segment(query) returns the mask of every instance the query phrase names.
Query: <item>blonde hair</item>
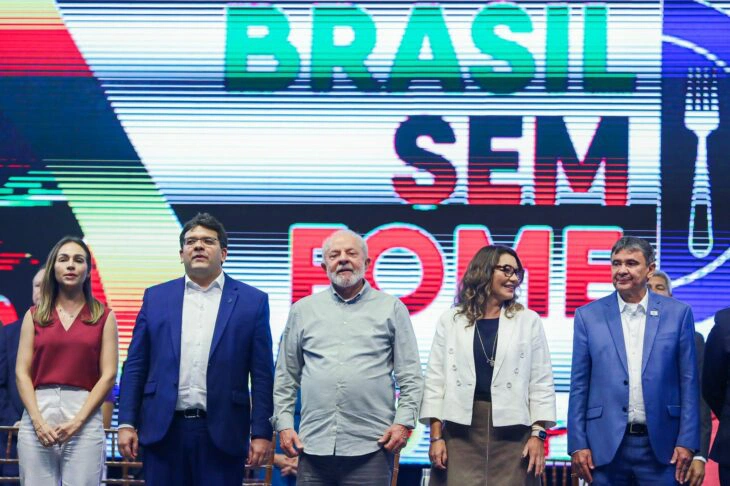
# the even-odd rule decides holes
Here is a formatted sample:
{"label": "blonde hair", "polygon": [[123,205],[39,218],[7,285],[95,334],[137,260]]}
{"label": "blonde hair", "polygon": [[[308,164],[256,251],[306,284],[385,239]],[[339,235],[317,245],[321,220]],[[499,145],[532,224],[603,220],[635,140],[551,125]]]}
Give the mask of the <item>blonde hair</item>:
{"label": "blonde hair", "polygon": [[62,246],[68,243],[74,243],[80,246],[84,251],[87,264],[87,276],[83,283],[82,289],[90,314],[89,318],[81,320],[86,324],[95,325],[104,313],[104,305],[93,296],[90,277],[92,268],[91,254],[87,245],[80,238],[72,236],[65,236],[51,250],[45,264],[45,273],[42,280],[39,301],[33,316],[34,321],[43,327],[47,326],[52,322],[53,310],[59,290],[59,286],[55,276],[54,266],[60,250]]}

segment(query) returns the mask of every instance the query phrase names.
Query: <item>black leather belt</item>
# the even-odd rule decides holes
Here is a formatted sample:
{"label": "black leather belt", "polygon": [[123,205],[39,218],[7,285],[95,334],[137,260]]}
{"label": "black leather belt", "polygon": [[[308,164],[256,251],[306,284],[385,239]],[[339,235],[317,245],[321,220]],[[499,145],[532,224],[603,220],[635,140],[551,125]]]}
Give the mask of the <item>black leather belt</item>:
{"label": "black leather belt", "polygon": [[178,410],[175,411],[175,416],[181,418],[191,419],[196,418],[205,418],[207,415],[207,411],[200,409],[194,409],[190,408],[192,409]]}
{"label": "black leather belt", "polygon": [[648,435],[648,428],[646,424],[634,423],[629,423],[626,428],[626,433],[630,435]]}

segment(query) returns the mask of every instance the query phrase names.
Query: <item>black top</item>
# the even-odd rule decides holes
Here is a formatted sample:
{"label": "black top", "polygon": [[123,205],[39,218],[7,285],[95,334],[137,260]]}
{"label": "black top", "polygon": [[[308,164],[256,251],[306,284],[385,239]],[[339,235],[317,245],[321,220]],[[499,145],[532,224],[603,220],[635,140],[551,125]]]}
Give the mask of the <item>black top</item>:
{"label": "black top", "polygon": [[473,348],[476,376],[475,400],[491,401],[491,383],[493,375],[493,367],[489,363],[488,358],[493,360],[496,355],[496,347],[497,333],[499,325],[499,318],[494,318],[490,319],[481,319],[477,321],[475,325],[474,342]]}

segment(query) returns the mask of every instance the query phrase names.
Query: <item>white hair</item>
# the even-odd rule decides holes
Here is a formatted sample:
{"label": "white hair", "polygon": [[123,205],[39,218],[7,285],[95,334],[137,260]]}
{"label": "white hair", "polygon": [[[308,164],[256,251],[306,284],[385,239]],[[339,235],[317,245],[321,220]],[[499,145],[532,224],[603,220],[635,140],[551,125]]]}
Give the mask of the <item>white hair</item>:
{"label": "white hair", "polygon": [[355,232],[349,229],[342,229],[337,231],[336,231],[326,238],[323,243],[322,246],[323,255],[326,255],[331,247],[333,241],[336,237],[344,235],[348,235],[353,237],[358,243],[366,259],[368,256],[368,250],[367,245],[365,241],[362,236]]}

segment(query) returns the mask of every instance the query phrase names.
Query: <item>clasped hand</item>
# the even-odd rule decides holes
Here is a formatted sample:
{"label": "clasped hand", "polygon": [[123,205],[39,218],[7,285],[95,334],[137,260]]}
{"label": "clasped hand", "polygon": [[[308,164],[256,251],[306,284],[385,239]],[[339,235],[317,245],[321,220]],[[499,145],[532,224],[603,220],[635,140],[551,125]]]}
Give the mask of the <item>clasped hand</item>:
{"label": "clasped hand", "polygon": [[83,424],[79,420],[72,419],[56,426],[57,427],[52,427],[43,420],[39,421],[33,423],[34,430],[40,443],[45,447],[49,447],[58,444],[62,444],[68,441],[72,436],[76,434]]}

